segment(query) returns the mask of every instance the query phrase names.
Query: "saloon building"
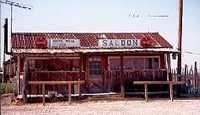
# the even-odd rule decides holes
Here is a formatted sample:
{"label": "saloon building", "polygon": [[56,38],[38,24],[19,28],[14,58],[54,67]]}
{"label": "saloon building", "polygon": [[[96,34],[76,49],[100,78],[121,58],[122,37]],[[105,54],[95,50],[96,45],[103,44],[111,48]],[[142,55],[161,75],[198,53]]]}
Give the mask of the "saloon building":
{"label": "saloon building", "polygon": [[[32,81],[44,81],[48,82],[61,81],[84,81],[79,90],[82,93],[89,93],[123,92],[136,91],[140,89],[140,87],[134,87],[132,84],[133,81],[168,81],[170,78],[169,72],[171,67],[170,62],[170,54],[174,52],[171,45],[158,33],[13,33],[11,41],[12,43],[12,50],[13,58],[15,58],[18,83],[18,93],[24,95],[35,95],[43,93],[40,85],[28,84]],[[69,88],[64,85],[58,85],[46,85],[45,92],[54,91],[58,94],[65,95]],[[76,93],[76,85],[75,84],[71,86],[72,93]],[[161,85],[153,89],[164,89]]]}

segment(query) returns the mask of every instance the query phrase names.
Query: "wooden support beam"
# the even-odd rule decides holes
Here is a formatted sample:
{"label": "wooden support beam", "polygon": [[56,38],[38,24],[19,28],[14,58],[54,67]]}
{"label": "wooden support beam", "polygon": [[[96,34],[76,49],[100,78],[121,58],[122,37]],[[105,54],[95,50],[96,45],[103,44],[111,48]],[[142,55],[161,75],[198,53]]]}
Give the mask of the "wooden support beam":
{"label": "wooden support beam", "polygon": [[170,84],[172,82],[174,84],[178,85],[185,84],[185,81],[133,81],[133,84],[139,84],[137,85],[142,84],[140,85],[145,84],[152,84],[157,85]]}
{"label": "wooden support beam", "polygon": [[144,87],[145,93],[144,91],[145,95],[145,100],[147,103],[148,99],[148,87],[146,86],[148,86],[146,82],[144,85]]}
{"label": "wooden support beam", "polygon": [[43,101],[43,106],[45,106],[45,84],[42,84],[42,89]]}
{"label": "wooden support beam", "polygon": [[124,74],[123,61],[123,56],[124,55],[120,54],[120,82],[121,96],[124,97],[125,97],[125,92],[124,83],[124,79],[123,76],[124,78]]}
{"label": "wooden support beam", "polygon": [[39,84],[43,84],[54,85],[59,85],[72,84],[76,84],[81,83],[82,84],[86,82],[82,80],[80,81],[29,81],[28,84],[30,84],[34,85],[35,83],[35,85]]}
{"label": "wooden support beam", "polygon": [[16,77],[17,81],[17,95],[20,95],[20,56],[17,56],[17,74],[16,72],[17,79]]}
{"label": "wooden support beam", "polygon": [[87,54],[86,53],[84,60],[85,58],[84,62],[85,60],[85,79],[86,83],[85,83],[87,91],[88,92],[90,92],[90,85],[91,83],[89,71],[89,57],[91,57]]}
{"label": "wooden support beam", "polygon": [[79,95],[78,99],[79,98],[80,100],[81,92],[80,89],[81,91],[80,86],[80,82],[79,84],[80,80],[80,79],[84,80],[81,78],[86,76],[82,75],[82,71],[84,71],[83,68],[83,54],[82,53],[78,54],[80,55],[79,66],[79,76],[78,81],[79,81],[77,85],[78,85],[78,89],[77,90],[79,91],[77,91]]}
{"label": "wooden support beam", "polygon": [[69,83],[68,86],[68,103],[71,104],[71,83]]}
{"label": "wooden support beam", "polygon": [[27,59],[25,59],[24,64],[24,71],[23,80],[23,84],[22,88],[23,86],[22,91],[22,96],[25,103],[27,102],[27,78],[28,66]]}
{"label": "wooden support beam", "polygon": [[167,54],[166,57],[167,59],[166,60],[167,74],[167,81],[169,81],[170,80],[169,75],[171,72],[171,67],[170,54]]}
{"label": "wooden support beam", "polygon": [[114,87],[113,82],[113,74],[111,73],[109,73],[110,80],[109,85],[110,89],[109,87],[109,92],[112,92],[113,90],[113,85]]}
{"label": "wooden support beam", "polygon": [[80,79],[77,81],[79,81],[78,84],[78,89],[79,99],[81,97],[80,84]]}
{"label": "wooden support beam", "polygon": [[169,90],[170,94],[170,100],[173,101],[173,83],[171,81],[169,84],[169,88],[170,92]]}

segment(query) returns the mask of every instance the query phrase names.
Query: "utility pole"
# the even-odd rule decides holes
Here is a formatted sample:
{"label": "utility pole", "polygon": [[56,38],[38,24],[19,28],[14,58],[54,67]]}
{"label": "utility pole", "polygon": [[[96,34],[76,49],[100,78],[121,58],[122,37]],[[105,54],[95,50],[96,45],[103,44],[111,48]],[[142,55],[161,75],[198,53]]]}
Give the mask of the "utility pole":
{"label": "utility pole", "polygon": [[181,75],[181,69],[182,65],[181,67],[182,63],[182,29],[183,15],[183,0],[179,0],[179,16],[178,31],[178,49],[179,53],[178,54],[177,67],[177,71],[178,75]]}
{"label": "utility pole", "polygon": [[[27,6],[20,4],[20,3],[7,0],[0,0],[0,4],[5,4],[10,5],[11,10],[10,8],[11,13],[10,11],[11,18],[9,19],[11,20],[10,23],[10,34],[12,37],[13,27],[13,11],[14,7],[18,7],[19,8],[31,10],[31,8]],[[4,49],[7,49],[7,51],[4,51],[3,54],[3,67],[4,73],[3,71],[4,75],[5,77],[5,69],[4,65],[5,61],[5,53],[9,55],[10,55],[10,66],[11,68],[11,52],[8,51],[8,41],[8,39],[6,43],[4,40]],[[9,69],[9,76],[10,78],[10,73],[11,69],[10,67]],[[1,17],[0,19],[1,21]],[[7,48],[5,48],[6,46]]]}
{"label": "utility pole", "polygon": [[2,51],[2,47],[1,49],[2,45],[1,42],[2,44],[2,38],[1,40],[2,36],[1,31],[2,33],[1,28],[1,2],[0,4],[0,69],[2,67],[1,62],[2,64],[2,56],[1,55]]}
{"label": "utility pole", "polygon": [[4,0],[0,0],[0,3],[10,5],[11,11],[10,9],[11,13],[10,12],[11,16],[11,24],[10,29],[11,27],[11,32],[12,34],[13,22],[13,6],[16,7],[24,9],[32,10],[30,9],[32,8],[21,4],[20,3],[7,0],[2,1]]}

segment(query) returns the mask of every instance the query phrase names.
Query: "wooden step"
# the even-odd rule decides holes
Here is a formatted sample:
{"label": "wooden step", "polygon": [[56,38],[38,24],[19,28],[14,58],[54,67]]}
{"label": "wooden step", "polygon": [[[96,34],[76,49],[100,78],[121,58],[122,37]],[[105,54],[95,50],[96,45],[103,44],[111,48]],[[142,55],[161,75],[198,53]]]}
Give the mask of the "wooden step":
{"label": "wooden step", "polygon": [[120,100],[125,98],[121,97],[121,95],[119,94],[110,94],[108,95],[97,95],[88,97],[88,99],[93,101],[102,100]]}

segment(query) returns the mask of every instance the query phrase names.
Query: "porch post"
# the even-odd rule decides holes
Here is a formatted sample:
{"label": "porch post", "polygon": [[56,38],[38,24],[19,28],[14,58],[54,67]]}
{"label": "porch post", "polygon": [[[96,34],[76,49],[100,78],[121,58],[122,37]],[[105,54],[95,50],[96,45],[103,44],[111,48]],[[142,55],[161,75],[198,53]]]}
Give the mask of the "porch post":
{"label": "porch post", "polygon": [[169,90],[170,94],[170,100],[173,101],[173,81],[170,81],[169,84],[169,89],[170,91]]}
{"label": "porch post", "polygon": [[72,85],[70,81],[68,84],[68,103],[71,104],[71,89],[72,91],[71,86]]}
{"label": "porch post", "polygon": [[[78,54],[80,55],[79,68],[79,76],[78,81],[83,80],[83,79],[81,78],[86,76],[82,75],[83,69],[83,54],[82,53]],[[79,99],[81,95],[81,90],[79,82],[78,85],[78,89]]]}
{"label": "porch post", "polygon": [[23,86],[22,91],[22,95],[24,102],[27,102],[27,76],[28,66],[27,59],[25,59],[24,64],[24,71],[23,80],[23,84],[22,88]]}
{"label": "porch post", "polygon": [[147,103],[148,99],[148,89],[147,85],[149,84],[145,83],[144,85],[145,93],[145,100]]}
{"label": "porch post", "polygon": [[43,82],[42,87],[42,96],[43,94],[42,98],[43,102],[43,106],[45,106],[45,84]]}
{"label": "porch post", "polygon": [[124,75],[124,71],[123,64],[124,66],[123,60],[123,56],[124,55],[120,54],[120,84],[121,96],[124,97],[125,97],[125,93],[124,84],[124,77],[123,79]]}
{"label": "porch post", "polygon": [[90,91],[90,86],[89,88],[90,82],[89,78],[90,80],[89,76],[90,78],[89,73],[89,55],[87,54],[86,53],[84,57],[85,65],[85,84],[88,94]]}
{"label": "porch post", "polygon": [[170,73],[171,69],[171,65],[170,58],[170,54],[166,54],[166,58],[168,58],[166,60],[167,64],[166,62],[167,66],[167,81],[171,80],[169,79],[169,75],[171,72]]}
{"label": "porch post", "polygon": [[17,85],[17,95],[21,94],[20,93],[20,56],[17,56],[17,70],[16,77],[17,81],[16,79],[17,83],[16,82]]}

